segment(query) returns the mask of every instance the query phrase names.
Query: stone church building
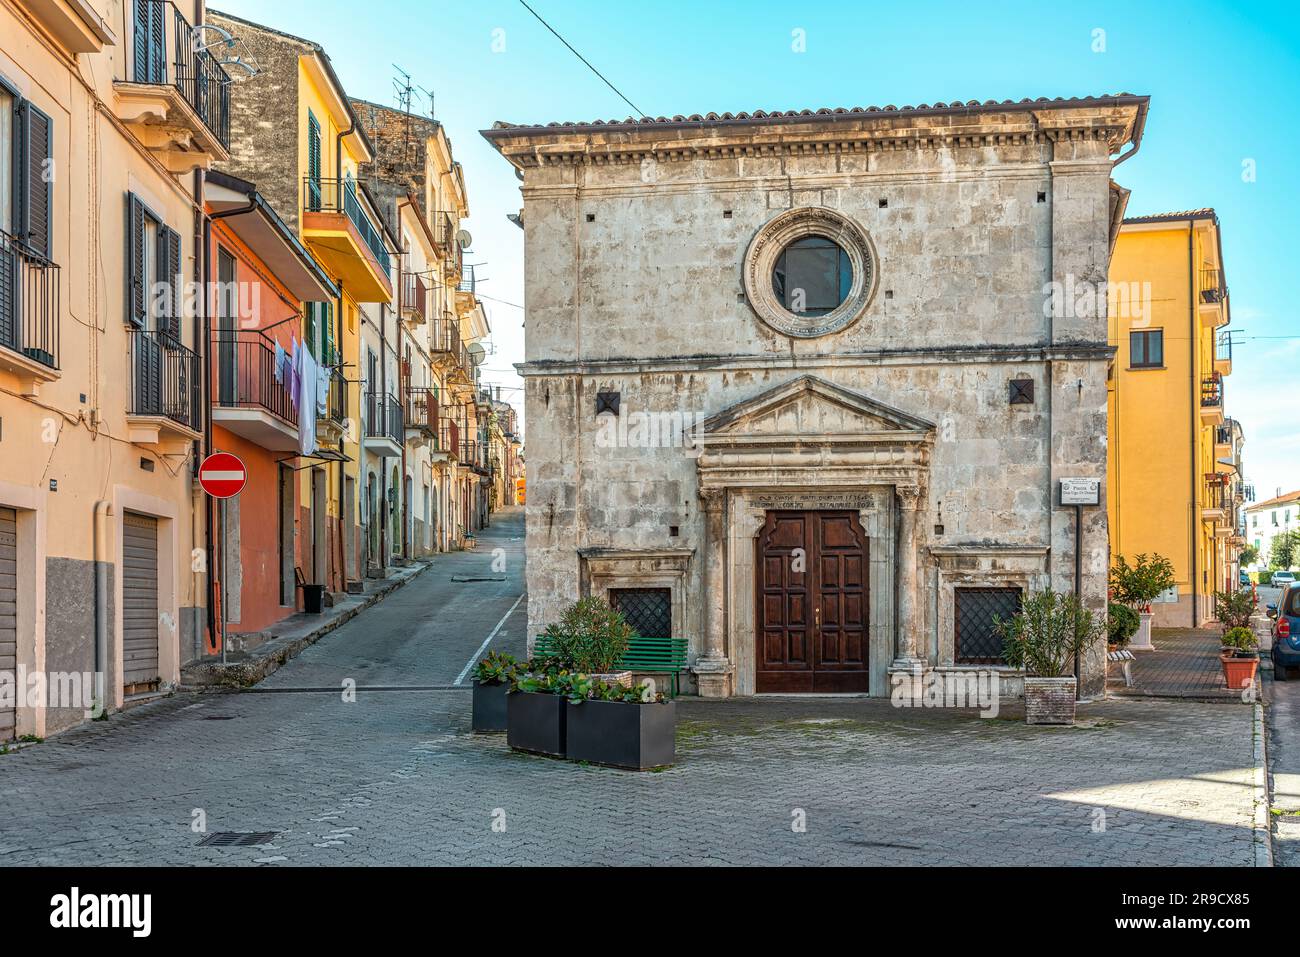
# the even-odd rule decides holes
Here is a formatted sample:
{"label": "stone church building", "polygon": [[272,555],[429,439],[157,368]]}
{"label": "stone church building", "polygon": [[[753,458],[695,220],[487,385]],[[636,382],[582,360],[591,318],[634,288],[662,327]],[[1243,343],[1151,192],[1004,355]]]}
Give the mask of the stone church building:
{"label": "stone church building", "polygon": [[[708,697],[783,692],[890,694],[892,672],[1004,668],[992,618],[1013,614],[1023,595],[1048,587],[1080,593],[1104,614],[1108,560],[1105,490],[1108,347],[1104,297],[1086,293],[1103,282],[1128,193],[1112,182],[1112,169],[1139,147],[1148,98],[1124,96],[685,117],[529,126],[499,123],[483,134],[516,169],[522,182],[526,269],[527,554],[530,634],[536,634],[580,595],[606,596],[644,632],[688,637],[694,687]],[[1077,557],[1074,508],[1061,506],[1057,488],[1065,478],[1100,478],[1100,507],[1083,509]],[[1096,693],[1104,683],[1104,642],[1081,660],[1083,691]],[[1019,691],[1018,675],[1007,668],[1003,693]]]}

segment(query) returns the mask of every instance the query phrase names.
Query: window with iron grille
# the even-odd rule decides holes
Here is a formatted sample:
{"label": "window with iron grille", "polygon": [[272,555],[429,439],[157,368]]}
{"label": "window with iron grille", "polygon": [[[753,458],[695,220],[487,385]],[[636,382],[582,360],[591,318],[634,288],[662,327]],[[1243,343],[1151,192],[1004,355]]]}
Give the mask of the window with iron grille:
{"label": "window with iron grille", "polygon": [[628,588],[624,589],[609,589],[610,606],[621,612],[628,624],[642,637],[672,637],[671,588]]}
{"label": "window with iron grille", "polygon": [[1007,621],[1022,609],[1022,590],[1012,587],[992,587],[988,588],[955,588],[955,662],[959,664],[980,664],[999,665],[1004,663],[1003,641],[995,629],[995,619]]}

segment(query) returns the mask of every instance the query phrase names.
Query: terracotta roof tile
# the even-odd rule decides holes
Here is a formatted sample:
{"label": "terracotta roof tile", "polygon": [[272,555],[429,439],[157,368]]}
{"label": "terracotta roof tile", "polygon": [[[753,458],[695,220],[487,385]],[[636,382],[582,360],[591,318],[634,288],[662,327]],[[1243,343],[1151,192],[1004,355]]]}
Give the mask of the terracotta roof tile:
{"label": "terracotta roof tile", "polygon": [[1246,506],[1246,511],[1251,512],[1293,503],[1300,500],[1300,489],[1262,502],[1250,504]]}
{"label": "terracotta roof tile", "polygon": [[1142,223],[1205,218],[1216,219],[1217,215],[1213,208],[1200,208],[1191,210],[1156,213],[1132,217],[1127,217],[1122,221],[1126,223]]}

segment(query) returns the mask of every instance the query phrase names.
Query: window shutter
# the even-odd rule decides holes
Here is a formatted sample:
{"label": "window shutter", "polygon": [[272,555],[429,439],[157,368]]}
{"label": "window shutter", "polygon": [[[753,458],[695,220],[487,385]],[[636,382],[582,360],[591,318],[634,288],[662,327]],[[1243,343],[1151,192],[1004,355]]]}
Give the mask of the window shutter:
{"label": "window shutter", "polygon": [[165,226],[160,233],[160,266],[161,278],[168,288],[168,294],[160,315],[160,328],[179,343],[181,339],[181,296],[182,292],[181,269],[181,245],[180,234]]}
{"label": "window shutter", "polygon": [[133,42],[134,64],[134,81],[140,83],[150,83],[150,38],[151,8],[154,4],[149,0],[135,0]]}
{"label": "window shutter", "polygon": [[147,254],[145,237],[144,208],[138,197],[128,193],[127,240],[127,314],[130,323],[138,328],[147,328],[147,295],[144,285],[145,262]]}
{"label": "window shutter", "polygon": [[150,25],[151,69],[151,82],[160,84],[166,82],[166,56],[165,15],[169,5],[158,2],[149,2],[145,5],[150,6],[151,21]]}
{"label": "window shutter", "polygon": [[16,310],[17,302],[16,295],[18,260],[16,252],[6,238],[0,237],[0,345],[16,350],[21,347],[17,340],[18,327]]}
{"label": "window shutter", "polygon": [[313,302],[306,303],[305,332],[305,344],[314,356],[316,352],[316,321],[318,304]]}
{"label": "window shutter", "polygon": [[328,364],[333,364],[335,360],[334,356],[333,303],[325,303],[323,308],[322,335],[322,342],[321,361]]}
{"label": "window shutter", "polygon": [[27,246],[45,258],[50,259],[52,188],[49,165],[52,158],[52,124],[49,116],[26,101],[22,106],[22,126],[24,130],[23,183],[23,238]]}

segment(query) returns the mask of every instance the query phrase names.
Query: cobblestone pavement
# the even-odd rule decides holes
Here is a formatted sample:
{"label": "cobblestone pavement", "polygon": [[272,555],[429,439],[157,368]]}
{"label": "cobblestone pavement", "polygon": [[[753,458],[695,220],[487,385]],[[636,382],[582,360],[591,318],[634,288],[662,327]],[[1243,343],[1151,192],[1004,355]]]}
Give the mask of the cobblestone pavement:
{"label": "cobblestone pavement", "polygon": [[1132,668],[1135,687],[1126,690],[1119,667],[1112,664],[1109,688],[1113,693],[1140,696],[1177,697],[1243,703],[1241,692],[1227,688],[1220,661],[1220,632],[1201,629],[1154,629],[1152,639],[1155,650],[1134,652],[1135,658]]}
{"label": "cobblestone pavement", "polygon": [[[523,644],[516,565],[508,554],[520,524],[510,517],[481,539],[482,554],[451,559],[470,563],[506,547],[506,582],[457,583],[435,568],[289,663],[257,692],[177,695],[0,758],[0,864],[750,864],[1047,864],[1249,865],[1253,862],[1252,709],[1185,701],[1116,700],[1084,706],[1076,729],[1030,728],[1010,709],[991,721],[971,713],[892,709],[887,701],[855,698],[764,698],[718,702],[684,699],[679,702],[679,765],[660,773],[635,774],[510,753],[501,737],[470,734],[468,690],[365,690],[369,688],[426,685],[446,689],[504,616],[492,648]],[[201,848],[196,819],[210,831],[274,831],[277,837],[262,847]],[[355,702],[344,701],[339,682],[363,674]]]}

